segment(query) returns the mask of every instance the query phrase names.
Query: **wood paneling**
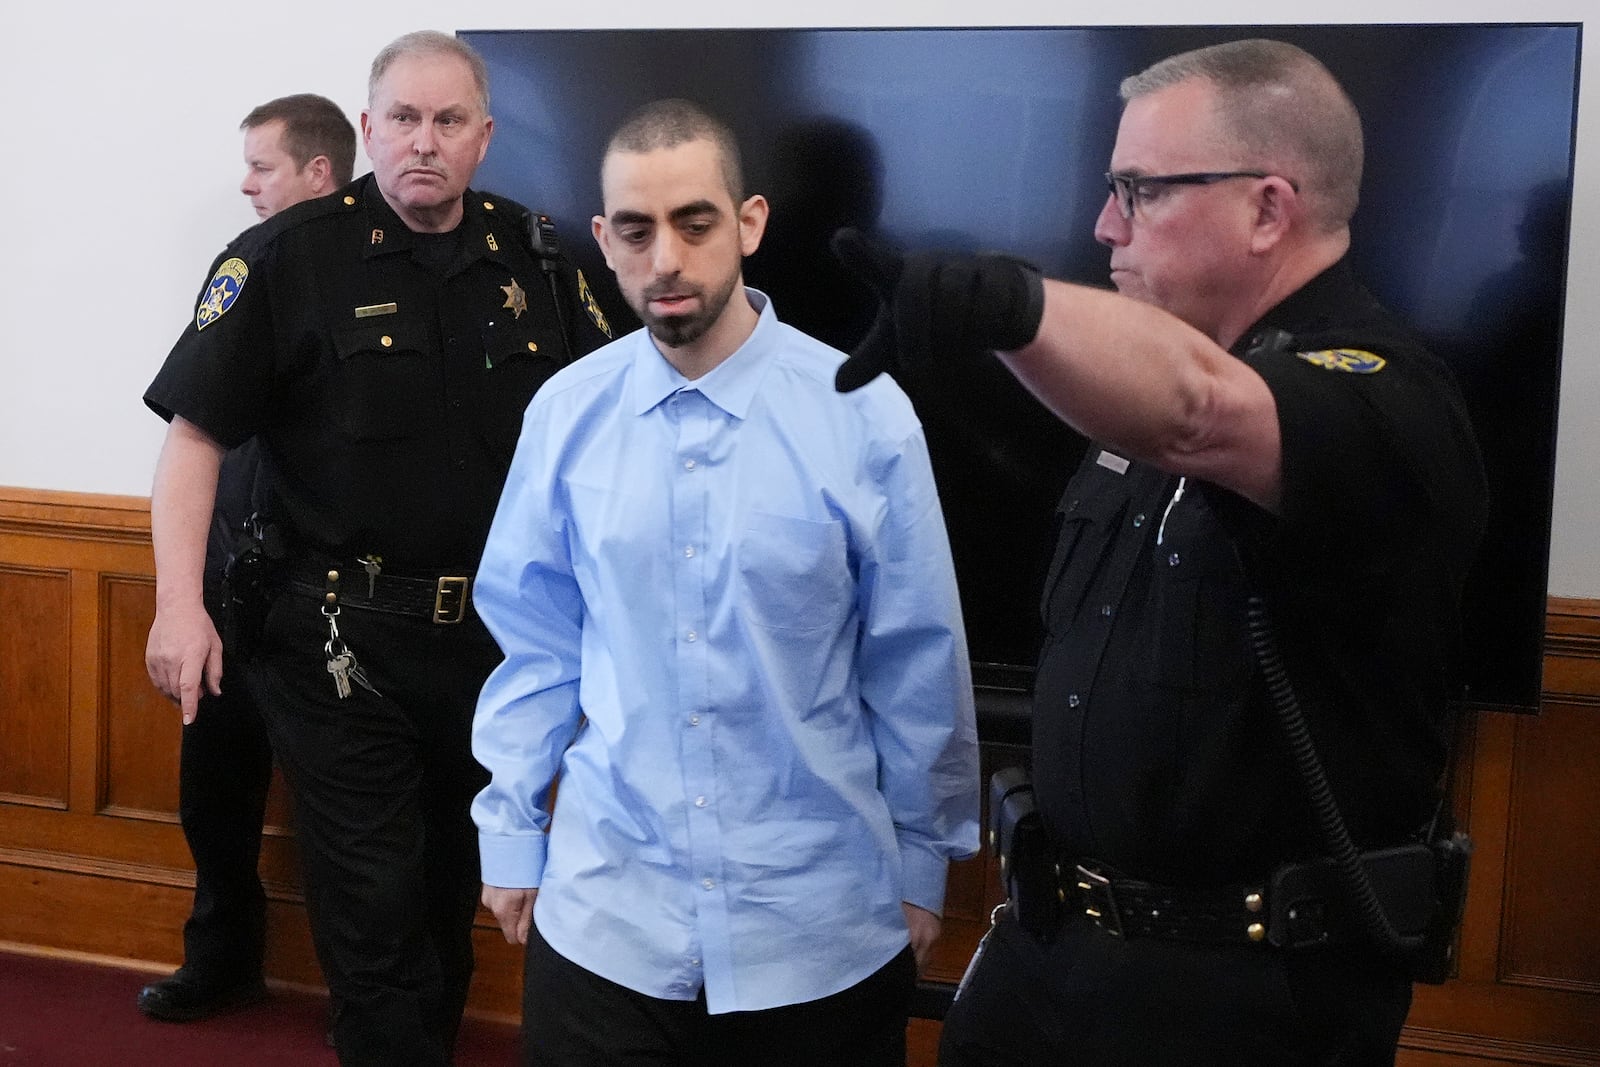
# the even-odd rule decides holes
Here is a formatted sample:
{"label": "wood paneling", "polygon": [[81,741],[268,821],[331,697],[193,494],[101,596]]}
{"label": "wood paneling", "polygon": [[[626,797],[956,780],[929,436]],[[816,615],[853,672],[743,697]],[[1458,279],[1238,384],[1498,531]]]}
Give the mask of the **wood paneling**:
{"label": "wood paneling", "polygon": [[[1505,925],[1501,954],[1501,981],[1600,994],[1600,900],[1600,860],[1600,821],[1595,818],[1596,803],[1600,803],[1600,744],[1596,744],[1600,711],[1570,704],[1547,702],[1538,717],[1521,720],[1516,723],[1504,911],[1515,920]],[[1589,783],[1589,803],[1584,803],[1571,791],[1574,783]],[[1588,867],[1587,876],[1574,877],[1574,864]]]}
{"label": "wood paneling", "polygon": [[65,809],[68,799],[68,705],[70,689],[70,574],[63,570],[41,570],[0,564],[0,685],[0,800]]}
{"label": "wood paneling", "polygon": [[103,760],[97,790],[99,811],[118,816],[176,821],[178,800],[178,747],[173,743],[181,722],[177,709],[150,682],[144,663],[145,642],[154,616],[155,592],[153,579],[106,575],[100,583],[105,640],[99,666],[102,683],[98,705],[103,711]]}
{"label": "wood paneling", "polygon": [[[181,929],[192,895],[192,867],[175,818],[180,726],[175,708],[156,693],[143,672],[143,649],[154,606],[147,503],[144,499],[0,489],[0,752],[0,940],[171,966],[181,959]],[[1419,987],[1398,1063],[1406,1067],[1600,1064],[1600,822],[1592,817],[1600,774],[1600,599],[1550,601],[1542,712],[1536,716],[1482,712],[1461,723],[1456,811],[1476,845],[1456,978],[1441,987]],[[267,971],[275,981],[320,986],[298,887],[291,808],[280,778],[274,778],[261,863],[270,901]],[[999,897],[994,860],[986,854],[952,869],[943,937],[935,950],[930,977],[952,982],[959,976]],[[475,937],[480,959],[470,1011],[502,1018],[516,1017],[520,995],[520,955],[481,911]],[[932,1064],[939,1026],[919,1020],[911,1027],[912,1064]],[[1025,749],[986,743],[983,773],[1026,759]]]}

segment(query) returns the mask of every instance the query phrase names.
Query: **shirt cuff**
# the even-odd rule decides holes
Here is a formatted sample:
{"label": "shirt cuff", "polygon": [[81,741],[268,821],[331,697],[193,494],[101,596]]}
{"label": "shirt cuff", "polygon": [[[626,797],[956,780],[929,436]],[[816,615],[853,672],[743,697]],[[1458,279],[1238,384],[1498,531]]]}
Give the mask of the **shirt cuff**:
{"label": "shirt cuff", "polygon": [[541,883],[546,858],[547,836],[541,832],[536,834],[514,835],[479,833],[479,844],[481,879],[484,884],[504,888],[537,888]]}
{"label": "shirt cuff", "polygon": [[902,901],[942,917],[948,869],[948,859],[927,849],[902,843],[901,849],[902,871]]}

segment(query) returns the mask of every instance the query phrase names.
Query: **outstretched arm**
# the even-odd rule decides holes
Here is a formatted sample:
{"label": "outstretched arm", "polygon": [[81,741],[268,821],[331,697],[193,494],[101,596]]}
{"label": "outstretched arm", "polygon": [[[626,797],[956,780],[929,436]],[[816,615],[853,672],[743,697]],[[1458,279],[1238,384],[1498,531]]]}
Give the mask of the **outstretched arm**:
{"label": "outstretched arm", "polygon": [[1055,281],[1044,281],[1044,313],[1034,340],[1000,358],[1024,385],[1057,416],[1082,433],[1170,473],[1199,478],[1230,489],[1269,511],[1276,511],[1281,495],[1281,442],[1275,401],[1264,379],[1256,371],[1192,327],[1162,309],[1111,292]]}
{"label": "outstretched arm", "polygon": [[1000,352],[1008,368],[1058,417],[1083,434],[1170,473],[1200,478],[1230,489],[1274,512],[1281,498],[1281,443],[1276,405],[1265,381],[1247,364],[1166,310],[1105,290],[1044,279],[1032,266],[1007,256],[901,252],[853,231],[840,231],[833,244],[840,260],[878,294],[883,305],[873,326],[837,376],[838,388],[848,392],[887,368],[914,382],[938,379],[952,361]]}

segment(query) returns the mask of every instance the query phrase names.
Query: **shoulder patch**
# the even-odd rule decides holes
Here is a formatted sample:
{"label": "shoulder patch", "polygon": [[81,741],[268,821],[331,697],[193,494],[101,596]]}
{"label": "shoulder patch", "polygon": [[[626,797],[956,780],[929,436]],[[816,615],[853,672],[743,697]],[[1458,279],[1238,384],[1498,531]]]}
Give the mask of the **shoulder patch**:
{"label": "shoulder patch", "polygon": [[202,330],[225,314],[237,299],[248,277],[249,271],[247,264],[235,256],[222,263],[213,277],[197,308],[195,319],[197,330]]}
{"label": "shoulder patch", "polygon": [[580,300],[589,316],[599,330],[609,339],[614,337],[607,320],[594,297],[591,289],[581,269],[577,273]]}
{"label": "shoulder patch", "polygon": [[1386,360],[1375,354],[1364,350],[1343,348],[1294,353],[1297,357],[1315,366],[1330,370],[1361,374],[1372,374],[1382,370],[1386,365]]}

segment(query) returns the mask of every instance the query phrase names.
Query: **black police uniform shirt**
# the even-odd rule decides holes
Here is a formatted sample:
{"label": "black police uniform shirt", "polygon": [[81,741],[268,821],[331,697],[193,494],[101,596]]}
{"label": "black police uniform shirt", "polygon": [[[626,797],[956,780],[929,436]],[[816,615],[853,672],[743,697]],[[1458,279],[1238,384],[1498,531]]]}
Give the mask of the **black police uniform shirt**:
{"label": "black police uniform shirt", "polygon": [[471,573],[482,548],[520,427],[521,414],[538,386],[570,359],[561,327],[564,321],[584,353],[606,342],[604,319],[580,274],[563,260],[552,264],[563,299],[558,309],[542,263],[533,255],[516,202],[468,190],[461,224],[450,235],[417,235],[404,226],[368,174],[337,193],[291,207],[241,234],[216,260],[191,321],[144,396],[147,404],[162,417],[182,416],[227,448],[259,434],[272,465],[275,519],[287,527],[297,553],[343,559],[374,553],[395,573]]}
{"label": "black police uniform shirt", "polygon": [[1041,605],[1047,630],[1036,681],[1033,769],[1038,799],[1053,841],[1066,859],[1095,858],[1128,876],[1173,885],[1219,885],[1257,880],[1279,863],[1320,854],[1310,806],[1288,756],[1246,634],[1247,599],[1258,593],[1274,621],[1277,643],[1342,813],[1358,845],[1372,847],[1406,841],[1432,814],[1445,751],[1444,722],[1461,587],[1481,534],[1487,504],[1481,462],[1453,376],[1362,288],[1342,261],[1283,302],[1246,333],[1236,352],[1264,377],[1276,402],[1282,437],[1282,503],[1277,517],[1212,484],[1181,480],[1092,444],[1057,509],[1061,530]]}

